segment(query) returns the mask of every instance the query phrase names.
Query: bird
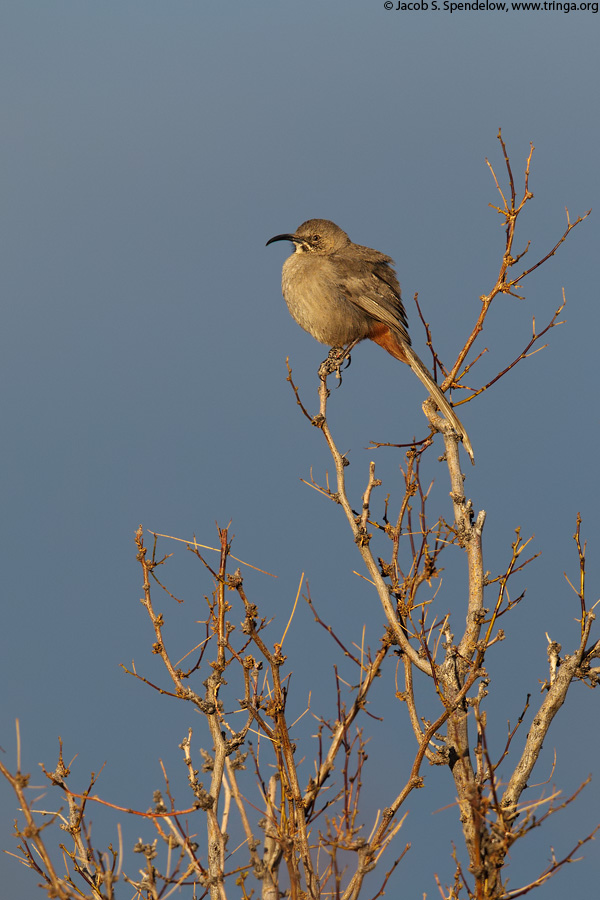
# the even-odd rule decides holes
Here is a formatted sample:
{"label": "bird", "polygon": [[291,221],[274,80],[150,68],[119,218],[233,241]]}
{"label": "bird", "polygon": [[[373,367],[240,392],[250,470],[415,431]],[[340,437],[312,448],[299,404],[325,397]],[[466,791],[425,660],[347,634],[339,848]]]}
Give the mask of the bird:
{"label": "bird", "polygon": [[360,340],[371,339],[395,358],[407,364],[423,384],[460,439],[473,464],[474,456],[467,432],[428,369],[413,349],[408,331],[408,322],[392,258],[376,250],[352,242],[346,232],[331,220],[315,218],[306,221],[293,233],[278,234],[268,240],[266,246],[277,241],[290,241],[294,246],[294,251],[285,261],[282,271],[282,292],[290,313],[299,325],[321,343],[348,353]]}

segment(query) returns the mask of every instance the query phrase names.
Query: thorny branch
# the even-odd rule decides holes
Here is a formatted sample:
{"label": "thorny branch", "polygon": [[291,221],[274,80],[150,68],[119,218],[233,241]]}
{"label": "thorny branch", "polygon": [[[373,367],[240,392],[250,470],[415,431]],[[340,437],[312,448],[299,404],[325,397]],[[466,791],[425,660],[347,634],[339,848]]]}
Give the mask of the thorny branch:
{"label": "thorny branch", "polygon": [[[407,702],[411,724],[420,747],[410,779],[386,812],[371,847],[376,847],[388,823],[414,787],[421,786],[419,767],[425,755],[433,763],[447,762],[454,778],[470,869],[476,878],[475,897],[500,898],[505,893],[501,875],[508,848],[516,838],[513,829],[518,802],[541,750],[543,740],[574,679],[581,676],[595,685],[596,673],[591,670],[590,658],[597,655],[597,644],[585,654],[593,617],[582,610],[582,639],[576,653],[562,661],[559,657],[560,649],[553,650],[553,670],[547,696],[531,726],[524,750],[500,802],[493,769],[488,764],[491,796],[488,806],[501,821],[504,837],[499,839],[491,827],[488,814],[482,816],[479,777],[472,765],[468,721],[469,705],[478,710],[490,680],[484,666],[487,649],[504,635],[494,627],[499,616],[509,611],[523,596],[511,604],[505,591],[509,579],[535,557],[518,566],[519,556],[530,541],[522,541],[518,532],[509,567],[501,577],[498,597],[490,617],[484,606],[484,591],[489,582],[484,571],[481,537],[485,520],[484,510],[475,515],[471,501],[466,498],[457,441],[451,426],[428,400],[422,405],[433,431],[442,433],[453,507],[452,544],[465,550],[468,579],[467,624],[461,639],[455,645],[446,616],[442,626],[446,639],[444,660],[437,661],[428,650],[431,630],[426,628],[424,611],[419,628],[414,625],[411,613],[415,601],[411,586],[430,579],[436,570],[439,548],[430,553],[429,541],[439,528],[426,526],[423,490],[420,522],[421,552],[416,548],[412,526],[408,533],[413,567],[399,585],[398,549],[404,518],[419,484],[418,467],[425,444],[418,455],[414,449],[407,454],[408,470],[406,493],[395,531],[389,528],[387,516],[383,525],[373,520],[370,509],[371,496],[378,483],[372,462],[360,513],[355,513],[347,497],[345,475],[348,460],[338,451],[327,420],[328,391],[326,377],[321,376],[318,413],[311,421],[322,431],[335,465],[336,487],[312,485],[342,507],[387,619],[390,633],[399,647],[405,670],[405,692],[398,697]],[[495,208],[506,220],[506,247],[496,284],[486,297],[476,324],[441,386],[443,391],[454,384],[482,327],[493,298],[499,293],[515,294],[520,282],[554,254],[569,234],[589,213],[571,222],[567,212],[567,229],[552,249],[541,260],[512,278],[508,273],[528,253],[529,245],[514,258],[512,252],[518,216],[531,197],[529,178],[533,146],[527,159],[523,197],[518,202],[513,175],[504,142],[498,134],[505,159],[510,191],[507,199],[490,164],[503,205]],[[431,678],[445,712],[428,729],[420,727],[412,681],[412,666]],[[538,334],[534,321],[532,338],[518,357],[487,384],[471,393],[469,400],[482,393],[531,353],[534,346],[556,324],[565,300],[546,327]],[[368,527],[387,533],[394,542],[392,561],[374,559]],[[364,866],[356,871],[343,900],[357,896],[371,858],[367,849]],[[580,560],[580,589],[575,593],[582,597],[585,571],[578,524],[576,539]],[[424,322],[435,365],[446,371],[433,350],[429,325]],[[301,400],[288,366],[288,378],[305,416],[309,415]],[[481,685],[476,699],[466,695],[478,679]],[[390,600],[393,596],[403,598],[395,610]],[[477,712],[480,740],[483,720]],[[439,745],[429,746],[435,734]],[[445,735],[438,734],[445,723]],[[502,758],[508,753],[509,740]],[[414,459],[418,459],[415,477]]]}
{"label": "thorny branch", "polygon": [[[551,725],[575,679],[592,688],[600,681],[600,642],[590,640],[595,616],[586,599],[586,547],[578,515],[575,536],[580,575],[571,582],[581,618],[575,647],[565,656],[559,643],[548,638],[549,676],[543,687],[544,698],[528,721],[531,693],[499,756],[493,760],[486,733],[488,699],[495,687],[486,667],[487,652],[505,637],[499,626],[526,594],[510,599],[508,589],[538,555],[524,559],[525,541],[517,528],[506,568],[493,578],[484,569],[482,535],[486,517],[467,497],[456,434],[428,399],[423,405],[431,435],[408,446],[402,477],[403,496],[394,514],[387,495],[381,517],[374,512],[381,484],[372,461],[362,495],[353,506],[345,483],[348,460],[339,450],[327,418],[329,391],[325,375],[319,382],[317,415],[310,414],[288,368],[288,378],[303,415],[322,432],[334,463],[335,477],[321,486],[312,476],[306,483],[342,508],[366,571],[365,608],[384,613],[386,625],[374,653],[362,641],[352,644],[319,616],[307,587],[305,597],[317,623],[327,631],[340,658],[358,675],[349,691],[337,660],[333,666],[337,707],[333,718],[314,711],[310,693],[293,715],[292,679],[283,650],[296,605],[281,640],[269,643],[269,623],[247,595],[240,569],[230,572],[231,560],[265,575],[271,574],[232,556],[229,528],[218,528],[218,547],[154,533],[150,554],[140,526],[136,534],[137,558],[142,569],[142,602],[153,628],[152,653],[161,660],[167,679],[164,685],[131,667],[124,671],[166,699],[188,703],[210,746],[196,745],[191,726],[179,745],[189,796],[177,801],[166,766],[161,763],[165,788],[152,792],[152,806],[144,811],[111,802],[92,792],[99,776],[93,774],[84,790],[74,790],[60,749],[56,770],[43,773],[68,806],[68,817],[59,810],[41,810],[28,798],[29,776],[22,773],[19,748],[14,774],[0,760],[0,770],[15,792],[25,824],[15,826],[21,862],[36,872],[48,897],[113,900],[119,879],[134,887],[136,897],[163,900],[189,887],[195,899],[223,900],[227,897],[304,900],[358,900],[369,886],[375,900],[384,894],[409,844],[392,860],[387,853],[405,820],[404,805],[415,789],[426,796],[423,762],[449,768],[466,849],[466,864],[454,848],[454,883],[449,889],[434,875],[444,900],[515,900],[554,877],[599,830],[579,839],[574,847],[522,888],[507,891],[505,867],[516,842],[573,801],[579,792],[559,804],[558,795],[522,800]],[[521,282],[554,254],[587,213],[572,221],[550,251],[527,269],[519,265],[531,246],[513,256],[518,216],[533,196],[529,188],[533,145],[526,162],[523,193],[519,200],[505,144],[499,133],[508,186],[505,190],[488,162],[501,202],[492,208],[504,218],[505,246],[496,282],[485,296],[471,331],[451,368],[445,368],[434,349],[431,329],[419,309],[436,370],[443,372],[442,390],[457,386],[470,393],[459,403],[472,401],[541,347],[538,342],[557,324],[565,300],[542,331],[535,328],[521,353],[484,386],[469,389],[463,382],[481,355],[466,363],[494,299],[500,292],[517,297]],[[382,809],[366,827],[360,801],[368,772],[366,724],[381,717],[368,709],[376,680],[387,676],[388,660],[393,656],[405,682],[386,712],[387,720],[400,717],[405,703],[415,747],[409,774],[402,780],[390,765]],[[190,608],[156,573],[173,555],[157,556],[159,538],[184,543],[212,579],[212,592],[203,598],[204,619],[193,609],[191,646],[180,647],[151,593],[156,585],[171,614]],[[96,803],[151,826],[154,841],[138,841],[133,850],[144,863],[135,879],[123,872],[124,853],[119,830],[119,847],[101,851],[93,844],[87,809]],[[432,516],[433,482],[422,482],[426,452],[438,432],[443,438],[452,514]],[[453,552],[464,558],[467,586],[462,605],[455,589],[450,603],[442,577],[443,558]],[[60,870],[48,846],[49,829],[58,824],[72,838],[72,849],[60,843]],[[524,745],[505,784],[496,773],[516,755],[512,740],[519,728],[528,729]],[[376,883],[368,877],[385,858],[385,870]],[[305,723],[317,720],[317,735],[306,735]],[[216,565],[203,552],[219,553]],[[485,593],[495,595],[486,608]],[[208,784],[199,780],[200,766]]]}

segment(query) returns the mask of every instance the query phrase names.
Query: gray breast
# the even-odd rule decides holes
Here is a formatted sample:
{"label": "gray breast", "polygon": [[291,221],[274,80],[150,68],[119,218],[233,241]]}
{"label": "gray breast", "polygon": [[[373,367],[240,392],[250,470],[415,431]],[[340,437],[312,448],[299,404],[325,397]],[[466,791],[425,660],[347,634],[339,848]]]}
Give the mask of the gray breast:
{"label": "gray breast", "polygon": [[294,253],[284,263],[282,275],[282,291],[290,313],[299,325],[319,341],[330,346],[343,346],[355,340],[365,338],[369,330],[369,318],[346,298],[339,286],[334,262],[321,255],[309,253]]}

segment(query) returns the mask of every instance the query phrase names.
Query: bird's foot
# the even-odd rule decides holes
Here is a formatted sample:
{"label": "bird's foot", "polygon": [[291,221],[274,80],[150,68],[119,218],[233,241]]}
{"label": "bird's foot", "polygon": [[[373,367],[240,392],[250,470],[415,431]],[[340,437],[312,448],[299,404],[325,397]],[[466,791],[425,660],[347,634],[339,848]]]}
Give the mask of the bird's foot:
{"label": "bird's foot", "polygon": [[339,381],[338,388],[342,381],[341,372],[345,362],[347,367],[351,364],[350,348],[333,347],[329,352],[327,359],[322,362],[319,368],[318,373],[321,380],[325,381],[328,376],[334,373]]}

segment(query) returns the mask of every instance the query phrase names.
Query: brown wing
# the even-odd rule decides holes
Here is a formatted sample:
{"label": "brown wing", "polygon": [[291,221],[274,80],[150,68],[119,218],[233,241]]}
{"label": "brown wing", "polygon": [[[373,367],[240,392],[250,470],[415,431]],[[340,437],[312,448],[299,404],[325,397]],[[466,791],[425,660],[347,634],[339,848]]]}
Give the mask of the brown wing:
{"label": "brown wing", "polygon": [[[401,300],[400,287],[397,277],[391,266],[392,260],[383,254],[354,245],[350,269],[339,280],[340,290],[348,300],[375,320],[385,325],[398,334],[402,341],[410,345],[407,317]],[[356,259],[356,249],[368,251],[373,257],[365,259]],[[344,254],[339,254],[341,262]]]}
{"label": "brown wing", "polygon": [[367,314],[376,322],[390,329],[391,335],[383,329],[374,329],[371,339],[382,346],[392,355],[408,364],[432,396],[461,439],[470,458],[474,464],[473,452],[467,433],[450,404],[434,380],[432,375],[411,347],[406,314],[401,300],[400,287],[389,257],[369,249],[353,245],[351,266],[340,268],[350,273],[340,279],[340,288],[347,299]]}

